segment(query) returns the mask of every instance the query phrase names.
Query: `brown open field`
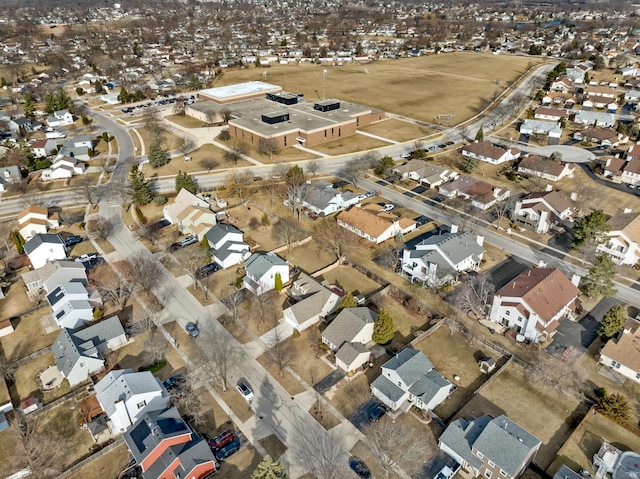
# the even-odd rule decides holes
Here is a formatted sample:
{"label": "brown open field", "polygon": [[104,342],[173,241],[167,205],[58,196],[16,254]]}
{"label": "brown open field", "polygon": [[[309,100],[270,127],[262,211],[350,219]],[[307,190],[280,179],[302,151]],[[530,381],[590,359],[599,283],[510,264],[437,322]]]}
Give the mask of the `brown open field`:
{"label": "brown open field", "polygon": [[337,155],[368,150],[388,146],[390,143],[382,141],[363,135],[356,134],[354,135],[338,139],[312,147],[314,150],[331,155]]}
{"label": "brown open field", "polygon": [[97,478],[99,477],[107,479],[115,478],[126,468],[128,461],[128,451],[126,445],[123,443],[105,455],[91,461],[85,466],[68,477],[68,479],[83,479],[92,477]]}
{"label": "brown open field", "polygon": [[312,273],[336,261],[336,257],[316,241],[311,241],[297,247],[292,247],[289,253],[285,250],[278,254],[295,266],[297,266],[307,272]]}
{"label": "brown open field", "polygon": [[423,137],[437,132],[437,130],[421,126],[401,120],[393,118],[389,118],[358,129],[359,130],[393,140],[401,142]]}
{"label": "brown open field", "polygon": [[200,120],[188,115],[170,115],[163,118],[168,121],[176,124],[185,128],[200,128],[205,126],[206,124]]}
{"label": "brown open field", "polygon": [[482,390],[480,394],[475,395],[455,416],[460,417],[478,417],[487,413],[495,417],[504,414],[542,441],[536,461],[543,468],[548,467],[577,424],[586,412],[586,407],[574,398],[538,385],[533,376],[511,362],[501,374]]}
{"label": "brown open field", "polygon": [[349,266],[338,266],[328,272],[323,274],[322,278],[326,280],[329,284],[338,284],[345,292],[352,293],[357,290],[366,296],[377,290],[382,286],[368,277],[357,269]]}
{"label": "brown open field", "polygon": [[[236,164],[224,159],[224,150],[212,144],[205,144],[190,153],[191,161],[184,161],[184,156],[173,157],[168,164],[158,168],[153,168],[147,162],[143,166],[143,171],[147,177],[154,175],[161,176],[176,175],[180,170],[189,173],[201,172],[203,173],[212,170],[218,170],[232,168],[237,168],[250,166],[250,162],[240,159]],[[213,160],[211,164],[209,162]]]}
{"label": "brown open field", "polygon": [[[21,316],[19,320],[14,323],[15,331],[7,336],[0,338],[0,343],[5,356],[8,360],[13,361],[20,359],[43,348],[49,347],[61,331],[55,331],[45,336],[39,320],[44,316],[50,314],[50,309],[45,307],[27,315]],[[26,307],[25,302],[22,307]],[[13,286],[22,286],[13,284]]]}
{"label": "brown open field", "polygon": [[[20,278],[14,278],[14,282],[9,287],[5,289],[5,299],[0,304],[0,319],[4,320],[18,315],[35,306],[35,303],[30,301],[27,296],[24,284]],[[46,309],[43,308],[41,314],[45,314]]]}
{"label": "brown open field", "polygon": [[[348,65],[336,67],[302,64],[296,65],[274,65],[268,69],[252,68],[225,71],[216,84],[220,86],[251,80],[264,80],[263,72],[267,72],[267,82],[283,86],[288,91],[304,94],[309,101],[319,100],[323,82],[323,70],[328,70],[325,79],[325,96],[367,105],[378,109],[430,122],[437,114],[453,114],[455,124],[474,115],[478,110],[481,99],[491,99],[496,91],[501,91],[531,64],[537,64],[540,60],[526,57],[500,56],[467,52],[459,52],[398,60],[383,60],[365,65]],[[467,101],[469,92],[473,92],[473,99]]]}
{"label": "brown open field", "polygon": [[587,415],[568,439],[558,453],[557,457],[546,471],[553,475],[564,464],[576,471],[582,468],[594,473],[592,462],[594,455],[605,440],[623,451],[627,450],[636,451],[640,450],[640,437],[604,416],[593,411]]}

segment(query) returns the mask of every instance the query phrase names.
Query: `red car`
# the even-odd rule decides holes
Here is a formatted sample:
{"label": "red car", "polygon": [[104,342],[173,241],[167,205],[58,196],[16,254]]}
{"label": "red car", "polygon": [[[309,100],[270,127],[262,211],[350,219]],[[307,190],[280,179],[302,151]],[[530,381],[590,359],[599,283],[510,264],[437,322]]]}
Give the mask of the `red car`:
{"label": "red car", "polygon": [[212,439],[209,440],[209,445],[211,449],[216,450],[224,446],[234,440],[236,436],[233,430],[228,430],[219,434]]}

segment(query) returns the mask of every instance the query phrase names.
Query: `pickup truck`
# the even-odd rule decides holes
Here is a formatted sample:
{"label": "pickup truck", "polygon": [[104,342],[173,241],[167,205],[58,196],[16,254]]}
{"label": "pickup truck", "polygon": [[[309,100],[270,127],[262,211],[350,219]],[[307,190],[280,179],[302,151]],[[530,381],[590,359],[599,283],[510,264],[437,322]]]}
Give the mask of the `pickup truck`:
{"label": "pickup truck", "polygon": [[62,133],[63,132],[52,131],[50,132],[46,132],[45,135],[47,139],[53,139],[66,138],[66,134]]}

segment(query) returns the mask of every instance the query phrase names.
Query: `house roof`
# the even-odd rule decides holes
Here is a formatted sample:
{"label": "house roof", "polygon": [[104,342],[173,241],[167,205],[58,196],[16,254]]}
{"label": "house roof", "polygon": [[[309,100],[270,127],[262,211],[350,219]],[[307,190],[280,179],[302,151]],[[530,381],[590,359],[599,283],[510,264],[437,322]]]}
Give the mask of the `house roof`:
{"label": "house roof", "polygon": [[497,187],[487,182],[471,177],[463,175],[452,181],[440,187],[440,191],[445,192],[453,192],[457,191],[465,195],[467,195],[478,201],[487,202],[494,198],[494,189],[503,192],[504,188]]}
{"label": "house roof", "polygon": [[458,264],[472,255],[477,262],[479,258],[485,251],[484,247],[479,244],[470,232],[460,232],[458,233],[448,233],[433,235],[416,244],[414,250],[410,252],[410,258],[420,258],[424,261],[434,263],[443,268],[448,268],[455,272],[451,264]]}
{"label": "house roof", "polygon": [[316,315],[321,314],[324,307],[333,296],[337,297],[338,295],[323,285],[314,278],[302,272],[293,283],[291,290],[291,294],[297,298],[297,301],[286,310],[293,314],[295,320],[299,325]]}
{"label": "house roof", "polygon": [[583,138],[587,138],[601,141],[608,140],[614,142],[618,140],[618,133],[610,129],[599,127],[590,127],[586,129],[579,132]]}
{"label": "house roof", "polygon": [[322,337],[332,344],[339,348],[345,342],[349,343],[361,332],[365,325],[375,323],[378,314],[366,307],[357,307],[355,308],[344,308],[322,333]]}
{"label": "house roof", "polygon": [[342,362],[347,365],[351,365],[360,355],[365,354],[370,354],[369,350],[363,344],[359,343],[355,343],[345,342],[339,349],[336,353],[336,358]]}
{"label": "house roof", "polygon": [[406,348],[401,351],[382,366],[383,370],[386,369],[395,371],[405,383],[410,386],[421,378],[425,374],[433,368],[433,364],[429,360],[421,351],[409,348]]}
{"label": "house roof", "polygon": [[497,292],[495,296],[506,297],[521,297],[543,321],[548,321],[572,301],[579,293],[578,289],[558,268],[528,268],[508,283]]}
{"label": "house roof", "polygon": [[114,316],[112,317],[79,331],[64,328],[51,347],[55,357],[57,367],[63,374],[66,378],[75,366],[81,357],[90,357],[101,360],[103,359],[99,351],[99,346],[116,337],[125,334],[118,317]]}
{"label": "house roof", "polygon": [[380,206],[372,203],[362,207],[355,206],[338,214],[337,219],[375,238],[381,235],[391,227],[398,220],[398,216],[391,213],[382,211]]}
{"label": "house roof", "polygon": [[47,300],[51,307],[59,303],[66,297],[70,295],[84,295],[88,297],[88,293],[84,285],[80,283],[74,282],[68,282],[60,285],[54,289],[54,290],[47,294]]}
{"label": "house roof", "polygon": [[344,201],[348,201],[352,199],[356,196],[354,193],[348,191],[344,192],[338,192],[335,188],[329,187],[317,183],[315,184],[309,184],[306,189],[306,193],[303,201],[321,211],[327,208],[334,198],[340,196]]}
{"label": "house roof", "polygon": [[130,369],[125,369],[121,370],[112,370],[99,381],[95,386],[96,395],[100,403],[108,416],[111,416],[116,410],[115,404],[119,401],[125,401],[133,396],[153,392],[160,392],[163,396],[167,395],[166,391],[158,379],[149,371],[135,372]]}
{"label": "house roof", "polygon": [[609,358],[627,367],[636,372],[640,372],[640,339],[639,335],[640,329],[640,321],[629,319],[622,334],[616,339],[608,341],[602,350],[600,354]]}
{"label": "house roof", "polygon": [[57,234],[38,234],[34,235],[31,239],[24,244],[24,251],[28,254],[30,254],[44,244],[57,244],[65,246],[62,238]]}
{"label": "house roof", "polygon": [[543,200],[554,210],[551,212],[557,215],[568,209],[573,209],[575,205],[574,201],[571,199],[571,195],[564,191],[560,190],[553,190],[549,192],[538,192],[532,193],[525,197],[522,202],[524,207],[529,207],[530,203],[534,203],[538,200]]}
{"label": "house roof", "polygon": [[563,464],[558,470],[553,477],[553,479],[585,479],[581,475],[571,469],[567,466]]}
{"label": "house roof", "polygon": [[566,167],[566,164],[537,155],[531,154],[524,157],[519,163],[518,168],[524,168],[538,172],[542,174],[546,174],[554,176],[560,176]]}
{"label": "house roof", "polygon": [[631,212],[611,217],[607,222],[607,224],[610,228],[609,236],[610,236],[622,233],[633,241],[640,244],[640,214]]}
{"label": "house roof", "polygon": [[551,108],[543,106],[538,106],[535,110],[535,115],[555,116],[561,118],[569,118],[570,114],[569,110],[563,109]]}
{"label": "house roof", "polygon": [[278,256],[274,253],[253,253],[245,262],[245,268],[246,274],[252,278],[257,279],[262,277],[275,266],[288,266],[288,262]]}
{"label": "house roof", "polygon": [[462,150],[464,152],[469,152],[479,156],[490,158],[497,160],[503,156],[508,150],[502,147],[493,144],[489,141],[480,141],[482,142],[472,143],[463,147]]}
{"label": "house roof", "polygon": [[432,164],[420,159],[412,159],[404,164],[394,168],[394,170],[403,173],[407,173],[414,172],[422,178],[430,178],[435,180],[435,178],[442,178],[442,176],[452,171],[451,169],[445,168]]}
{"label": "house roof", "polygon": [[210,246],[212,246],[220,242],[223,238],[229,234],[234,234],[243,235],[243,232],[234,226],[233,225],[225,224],[218,223],[210,228],[205,235]]}
{"label": "house roof", "polygon": [[615,123],[615,115],[612,113],[607,113],[594,111],[580,110],[575,113],[576,122],[579,120],[588,123],[592,123],[596,121],[600,122],[604,122],[612,124]]}
{"label": "house roof", "polygon": [[613,172],[616,175],[621,175],[624,170],[627,163],[628,162],[621,158],[611,158],[607,160],[607,164],[605,165],[604,170]]}
{"label": "house roof", "polygon": [[410,393],[419,398],[426,404],[430,402],[442,388],[448,388],[452,384],[437,371],[432,369],[425,374],[409,388]]}
{"label": "house roof", "polygon": [[461,418],[451,422],[439,438],[439,442],[445,445],[465,460],[470,465],[475,469],[479,469],[483,462],[473,453],[471,448],[479,436],[491,419],[487,414],[471,421],[467,421]]}
{"label": "house roof", "polygon": [[40,268],[28,271],[22,274],[23,283],[28,284],[38,281],[43,282],[45,281],[58,271],[64,268],[76,270],[84,278],[86,278],[86,271],[84,265],[78,262],[67,260],[50,261]]}

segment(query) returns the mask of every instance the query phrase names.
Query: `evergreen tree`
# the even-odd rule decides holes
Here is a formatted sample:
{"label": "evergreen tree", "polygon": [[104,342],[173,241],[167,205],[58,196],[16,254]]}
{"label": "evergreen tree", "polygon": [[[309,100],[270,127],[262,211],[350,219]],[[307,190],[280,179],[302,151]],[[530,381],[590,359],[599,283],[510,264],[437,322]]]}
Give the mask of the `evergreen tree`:
{"label": "evergreen tree", "polygon": [[151,146],[148,155],[147,155],[149,163],[152,167],[157,168],[166,165],[169,161],[169,157],[167,153],[162,148],[158,142],[154,142]]}
{"label": "evergreen tree", "polygon": [[622,305],[618,304],[612,307],[604,316],[602,321],[598,329],[598,335],[604,339],[608,339],[614,336],[623,329],[627,318],[627,313],[625,309]]}
{"label": "evergreen tree", "polygon": [[32,121],[35,117],[35,105],[31,96],[31,94],[27,93],[26,92],[23,96],[24,104],[24,113],[25,117],[31,119]]}
{"label": "evergreen tree", "polygon": [[73,102],[72,100],[63,88],[59,88],[52,94],[47,95],[45,102],[45,111],[50,114],[52,114],[56,111],[61,110],[67,110],[73,113]]}
{"label": "evergreen tree", "polygon": [[185,172],[179,171],[179,172],[175,179],[175,190],[179,193],[181,189],[185,189],[195,195],[196,189],[196,185],[193,177]]}
{"label": "evergreen tree", "polygon": [[38,168],[38,160],[30,144],[24,141],[21,141],[18,146],[23,163],[25,168],[28,172],[32,172],[42,168]]}
{"label": "evergreen tree", "polygon": [[357,302],[353,295],[351,293],[347,293],[343,298],[339,304],[338,308],[338,312],[339,311],[345,308],[352,308],[357,307]]}
{"label": "evergreen tree", "polygon": [[610,296],[614,295],[616,291],[613,280],[616,273],[616,267],[611,258],[608,254],[602,253],[596,257],[593,265],[589,270],[587,276],[582,279],[580,286],[582,292],[589,297],[602,296]]}
{"label": "evergreen tree", "polygon": [[204,236],[201,242],[201,247],[207,251],[211,250],[209,242],[206,236]]}
{"label": "evergreen tree", "polygon": [[121,89],[119,94],[117,98],[121,103],[129,103],[131,100],[130,96],[128,92],[124,86]]}
{"label": "evergreen tree", "polygon": [[18,254],[24,254],[24,247],[25,241],[21,234],[17,231],[13,231],[12,234],[12,239],[16,248],[18,252]]}
{"label": "evergreen tree", "polygon": [[574,239],[572,245],[575,248],[579,248],[585,246],[602,244],[606,235],[611,230],[607,222],[607,218],[602,210],[596,210],[576,220],[574,226]]}
{"label": "evergreen tree", "polygon": [[478,130],[475,137],[475,141],[480,142],[481,142],[484,140],[484,136],[483,127],[481,126]]}
{"label": "evergreen tree", "polygon": [[622,395],[618,393],[612,393],[614,394],[604,396],[600,401],[598,407],[602,413],[617,423],[624,423],[628,421],[630,417],[630,406],[628,400]]}
{"label": "evergreen tree", "polygon": [[279,292],[282,291],[283,287],[283,285],[282,278],[280,273],[276,273],[274,280],[274,285],[275,289]]}
{"label": "evergreen tree", "polygon": [[144,205],[150,203],[153,198],[153,186],[145,179],[143,174],[138,165],[132,165],[129,176],[129,181],[130,195],[132,203],[136,205]]}
{"label": "evergreen tree", "polygon": [[394,334],[394,327],[393,320],[389,312],[382,308],[379,313],[376,321],[374,325],[374,329],[372,339],[376,344],[387,344],[392,341]]}
{"label": "evergreen tree", "polygon": [[289,479],[283,465],[271,458],[271,456],[267,455],[263,459],[257,466],[251,476],[251,479]]}

